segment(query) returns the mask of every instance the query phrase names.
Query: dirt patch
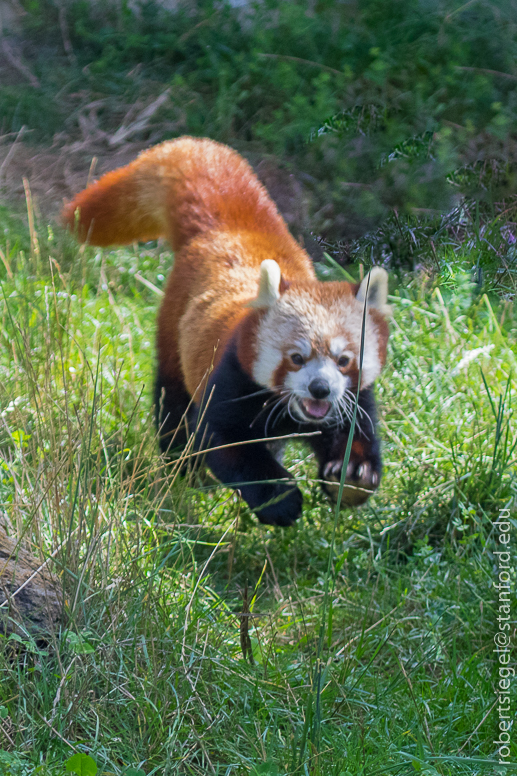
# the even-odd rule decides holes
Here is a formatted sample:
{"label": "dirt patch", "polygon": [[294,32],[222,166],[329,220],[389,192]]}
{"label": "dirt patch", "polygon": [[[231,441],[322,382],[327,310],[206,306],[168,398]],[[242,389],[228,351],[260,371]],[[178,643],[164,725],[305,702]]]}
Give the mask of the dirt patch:
{"label": "dirt patch", "polygon": [[24,143],[22,139],[9,142],[4,141],[0,147],[0,177],[1,197],[4,203],[15,207],[23,205],[25,198],[23,179],[26,178],[29,182],[33,198],[42,216],[51,219],[58,214],[64,201],[71,199],[73,195],[86,186],[89,181],[110,170],[128,163],[143,149],[143,144],[128,144],[109,153],[95,147],[76,149],[69,146],[40,147]]}
{"label": "dirt patch", "polygon": [[[24,177],[28,180],[36,210],[43,220],[52,222],[57,219],[63,203],[69,200],[79,191],[106,172],[126,164],[135,158],[148,144],[144,143],[128,142],[116,149],[108,149],[100,143],[65,144],[48,147],[39,147],[25,142],[23,137],[10,135],[0,138],[0,198],[4,204],[21,211],[25,206]],[[298,176],[270,157],[254,158],[249,159],[259,178],[265,185],[293,233],[298,238],[306,232],[308,223],[309,195]]]}

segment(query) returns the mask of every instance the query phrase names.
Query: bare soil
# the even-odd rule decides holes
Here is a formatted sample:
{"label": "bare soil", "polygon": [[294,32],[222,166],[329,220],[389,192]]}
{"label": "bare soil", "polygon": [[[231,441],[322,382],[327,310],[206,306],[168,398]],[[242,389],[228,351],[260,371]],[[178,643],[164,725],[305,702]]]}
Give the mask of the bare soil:
{"label": "bare soil", "polygon": [[[127,164],[149,145],[141,142],[126,142],[118,148],[110,149],[103,142],[86,142],[48,146],[38,146],[25,142],[23,137],[9,135],[0,138],[0,202],[19,211],[24,211],[26,197],[24,179],[28,181],[37,213],[45,220],[53,222],[58,219],[62,205],[88,184],[106,172]],[[298,176],[270,157],[262,159],[256,155],[249,159],[259,178],[263,182],[295,236],[299,238],[307,229],[309,194]]]}

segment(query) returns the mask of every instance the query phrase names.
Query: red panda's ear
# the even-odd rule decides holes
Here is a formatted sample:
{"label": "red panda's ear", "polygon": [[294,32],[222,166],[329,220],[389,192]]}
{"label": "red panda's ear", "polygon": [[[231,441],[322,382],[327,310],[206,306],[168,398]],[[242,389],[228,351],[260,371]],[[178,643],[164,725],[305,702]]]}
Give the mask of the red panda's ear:
{"label": "red panda's ear", "polygon": [[388,285],[388,274],[385,269],[375,266],[362,281],[356,293],[356,297],[359,302],[364,302],[366,298],[368,307],[374,308],[385,314],[390,314],[390,309],[387,303]]}
{"label": "red panda's ear", "polygon": [[276,261],[269,259],[262,261],[260,268],[259,288],[257,297],[248,303],[247,307],[256,308],[268,308],[280,298],[282,280],[280,267]]}

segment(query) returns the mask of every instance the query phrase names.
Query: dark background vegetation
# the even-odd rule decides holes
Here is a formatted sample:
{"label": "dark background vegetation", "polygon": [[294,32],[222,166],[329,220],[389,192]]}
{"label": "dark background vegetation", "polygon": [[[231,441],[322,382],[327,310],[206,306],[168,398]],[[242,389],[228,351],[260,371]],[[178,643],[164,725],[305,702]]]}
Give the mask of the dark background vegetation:
{"label": "dark background vegetation", "polygon": [[[274,0],[233,5],[225,2],[131,3],[37,0],[20,0],[3,41],[0,98],[0,112],[5,143],[23,128],[26,143],[69,152],[63,167],[84,169],[94,155],[101,158],[99,170],[120,164],[120,152],[186,133],[208,136],[232,145],[249,157],[295,230],[317,254],[310,234],[323,241],[340,262],[350,261],[355,252],[351,241],[369,235],[366,243],[372,259],[413,268],[416,245],[420,263],[433,263],[435,244],[451,239],[451,227],[479,234],[481,225],[503,211],[505,224],[512,221],[514,204],[517,110],[517,3],[513,0],[454,3],[437,0],[388,0],[279,2]],[[482,260],[503,270],[502,289],[510,290],[515,273],[512,236],[491,232],[491,246]],[[85,184],[69,175],[67,185],[56,189],[55,200]],[[372,239],[371,234],[381,223],[385,227]]]}

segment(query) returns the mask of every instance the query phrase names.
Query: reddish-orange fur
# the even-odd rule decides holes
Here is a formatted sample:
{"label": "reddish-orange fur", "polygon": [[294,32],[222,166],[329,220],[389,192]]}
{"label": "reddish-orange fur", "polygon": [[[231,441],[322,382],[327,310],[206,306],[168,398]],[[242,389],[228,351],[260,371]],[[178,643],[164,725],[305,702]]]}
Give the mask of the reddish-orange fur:
{"label": "reddish-orange fur", "polygon": [[[360,495],[349,496],[348,504],[356,505],[380,485],[381,465],[379,442],[375,434],[375,404],[372,386],[385,361],[387,338],[387,274],[382,268],[374,268],[359,286],[344,282],[318,282],[309,257],[292,237],[272,201],[245,161],[232,149],[209,140],[186,137],[151,148],[126,167],[107,174],[80,194],[63,211],[64,220],[83,240],[99,245],[121,244],[167,236],[176,254],[158,318],[158,366],[155,393],[160,446],[165,454],[184,443],[192,425],[198,429],[196,444],[202,447],[208,437],[215,447],[206,451],[208,465],[221,482],[240,489],[242,496],[265,524],[290,526],[301,514],[302,495],[264,441],[274,427],[284,436],[306,428],[319,428],[322,434],[311,439],[322,479],[338,482],[350,434],[351,404],[357,391],[358,419],[369,420],[368,436],[357,423],[345,483],[362,487]],[[201,402],[205,386],[212,401]]]}
{"label": "reddish-orange fur", "polygon": [[[158,320],[158,357],[161,371],[167,379],[183,379],[190,394],[194,395],[211,366],[217,362],[232,334],[241,323],[245,327],[248,346],[241,347],[241,363],[251,369],[253,332],[258,322],[258,312],[249,310],[246,305],[257,293],[260,264],[266,259],[275,259],[280,266],[284,283],[315,283],[315,277],[309,257],[290,234],[276,207],[246,161],[230,148],[210,140],[185,137],[151,148],[125,167],[109,173],[80,193],[63,210],[63,219],[72,228],[77,227],[80,239],[100,246],[167,237],[175,252],[174,267],[168,280]],[[324,295],[332,293],[331,284],[326,284]]]}

